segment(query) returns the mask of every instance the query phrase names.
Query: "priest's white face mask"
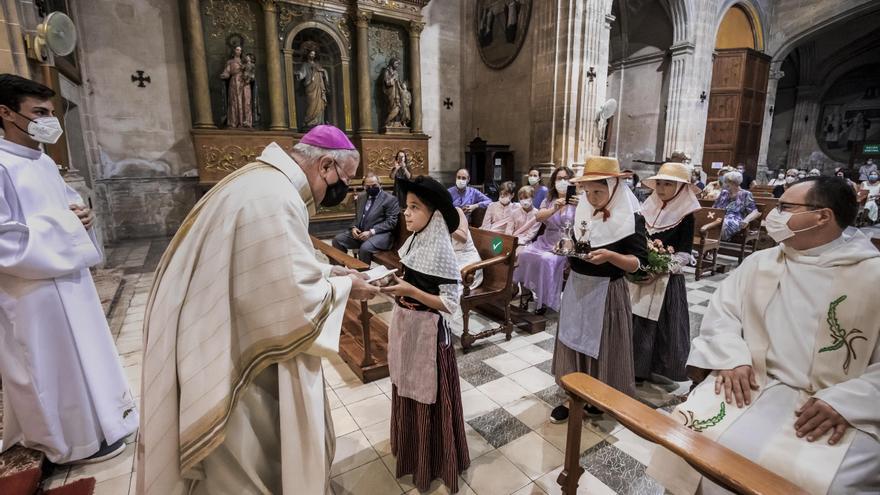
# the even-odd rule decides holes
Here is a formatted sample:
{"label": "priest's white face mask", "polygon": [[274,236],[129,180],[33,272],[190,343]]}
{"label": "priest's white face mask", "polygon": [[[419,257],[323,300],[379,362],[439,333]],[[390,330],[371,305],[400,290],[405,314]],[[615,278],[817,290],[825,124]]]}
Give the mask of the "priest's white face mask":
{"label": "priest's white face mask", "polygon": [[789,226],[789,222],[793,216],[817,212],[817,210],[811,210],[799,212],[781,211],[792,204],[780,202],[778,206],[769,213],[765,221],[765,227],[769,235],[775,242],[780,243],[793,237],[799,233],[808,231],[819,227],[819,223],[814,225],[796,230],[792,230]]}

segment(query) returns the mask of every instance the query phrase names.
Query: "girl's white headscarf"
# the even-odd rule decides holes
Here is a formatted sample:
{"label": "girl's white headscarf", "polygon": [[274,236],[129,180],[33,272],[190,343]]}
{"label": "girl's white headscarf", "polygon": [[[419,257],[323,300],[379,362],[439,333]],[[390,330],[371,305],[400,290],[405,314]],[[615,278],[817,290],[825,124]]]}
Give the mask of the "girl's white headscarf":
{"label": "girl's white headscarf", "polygon": [[405,242],[398,252],[402,264],[411,269],[424,274],[452,280],[461,281],[461,276],[448,227],[440,211],[436,210],[426,226],[419,232],[414,232]]}
{"label": "girl's white headscarf", "polygon": [[652,235],[675,227],[688,215],[701,208],[699,201],[689,184],[680,183],[678,193],[667,203],[660,199],[655,190],[642,206],[642,213],[645,219],[648,234]]}
{"label": "girl's white headscarf", "polygon": [[575,237],[581,239],[581,229],[586,228],[589,232],[589,240],[593,248],[609,245],[631,235],[635,232],[635,215],[640,209],[638,200],[626,185],[616,178],[604,179],[608,186],[610,197],[610,201],[603,208],[597,209],[591,205],[584,194],[580,196],[575,215],[575,221],[573,228]]}

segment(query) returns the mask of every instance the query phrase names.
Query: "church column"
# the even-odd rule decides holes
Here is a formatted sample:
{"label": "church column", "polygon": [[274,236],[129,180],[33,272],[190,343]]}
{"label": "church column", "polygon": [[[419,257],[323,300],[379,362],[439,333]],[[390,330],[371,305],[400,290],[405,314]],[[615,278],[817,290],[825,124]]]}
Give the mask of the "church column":
{"label": "church column", "polygon": [[[768,169],[767,158],[769,151],[769,143],[773,120],[773,115],[771,111],[775,104],[777,90],[780,79],[784,76],[784,72],[780,70],[783,61],[773,61],[770,66],[767,92],[762,130],[762,133],[757,163],[758,167],[757,173],[759,176],[762,172],[766,174]],[[768,179],[772,179],[774,176],[767,175]]]}
{"label": "church column", "polygon": [[689,74],[694,61],[695,45],[691,42],[679,42],[670,47],[671,62],[670,69],[669,91],[667,104],[666,125],[664,143],[664,159],[670,156],[675,151],[682,151],[689,153],[683,141],[688,134],[688,121],[693,104],[697,99],[689,89]]}
{"label": "church column", "polygon": [[558,9],[557,20],[560,26],[556,49],[560,63],[556,67],[556,95],[554,131],[553,162],[560,166],[583,162],[586,156],[600,153],[595,119],[598,106],[605,102],[610,29],[613,19],[610,0],[581,0]]}
{"label": "church column", "polygon": [[410,23],[409,33],[410,45],[410,90],[412,94],[412,120],[411,127],[413,133],[422,133],[422,104],[421,81],[420,50],[420,36],[425,24],[421,22],[414,21]]}
{"label": "church column", "polygon": [[359,124],[359,133],[373,133],[371,108],[370,85],[371,81],[369,69],[368,48],[368,28],[372,15],[370,12],[360,11],[357,15],[356,23],[357,31],[357,54],[358,88]]}
{"label": "church column", "polygon": [[197,129],[215,128],[211,106],[208,73],[206,58],[206,53],[201,16],[199,10],[199,0],[187,0],[185,8],[186,22],[186,30],[188,34],[188,46],[189,52],[188,75],[192,90],[193,127]]}
{"label": "church column", "polygon": [[269,130],[283,130],[287,129],[284,116],[283,85],[280,56],[281,52],[278,34],[277,9],[275,0],[261,0],[264,13],[264,24],[266,40],[265,46],[266,52],[270,115]]}
{"label": "church column", "polygon": [[809,155],[817,148],[815,134],[816,122],[819,116],[818,89],[815,85],[802,85],[797,88],[797,99],[795,107],[787,162],[788,168],[803,168],[809,166]]}

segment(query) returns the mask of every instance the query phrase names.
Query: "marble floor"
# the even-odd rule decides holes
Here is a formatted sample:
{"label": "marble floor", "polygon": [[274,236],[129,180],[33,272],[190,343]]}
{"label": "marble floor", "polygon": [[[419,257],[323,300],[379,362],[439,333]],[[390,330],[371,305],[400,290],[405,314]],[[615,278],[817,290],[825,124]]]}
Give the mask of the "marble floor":
{"label": "marble floor", "polygon": [[[478,342],[468,354],[457,353],[471,465],[461,476],[459,493],[483,495],[559,494],[556,479],[562,467],[567,424],[555,425],[549,422],[549,412],[564,399],[550,373],[555,327],[555,318],[546,331],[534,335],[517,334],[508,342],[500,334]],[[417,493],[410,476],[394,479],[395,459],[390,451],[389,430],[391,383],[386,379],[363,385],[350,369],[338,358],[324,360],[324,371],[337,439],[336,454],[331,474],[335,495],[381,495]],[[581,464],[587,469],[580,481],[581,492],[595,494],[664,494],[664,488],[644,473],[655,446],[613,421],[603,418],[586,423],[581,433]],[[122,275],[123,283],[110,308],[110,324],[122,362],[135,396],[139,397],[143,317],[153,272],[168,240],[162,239],[126,243],[107,250],[107,267]],[[52,488],[82,477],[97,478],[96,495],[133,495],[136,477],[134,466],[135,438],[128,438],[130,445],[123,455],[103,463],[81,467],[56,469],[43,488]],[[689,273],[687,283],[692,335],[696,334],[713,292],[724,274],[695,282]],[[638,387],[638,400],[663,411],[669,411],[677,400],[674,394],[688,390],[685,382],[675,390],[649,384]],[[382,319],[390,316],[391,300],[377,298],[370,304]],[[477,314],[472,317],[472,329],[477,332],[491,323]],[[444,494],[449,492],[437,481],[428,493]]]}

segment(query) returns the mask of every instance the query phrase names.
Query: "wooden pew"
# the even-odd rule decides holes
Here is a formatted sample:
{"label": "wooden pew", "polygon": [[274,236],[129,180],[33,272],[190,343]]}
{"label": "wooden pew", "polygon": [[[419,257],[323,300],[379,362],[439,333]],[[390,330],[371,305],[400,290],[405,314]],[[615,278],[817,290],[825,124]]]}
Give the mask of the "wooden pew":
{"label": "wooden pew", "polygon": [[[369,309],[367,301],[348,300],[344,314],[339,346],[339,355],[364,384],[389,376],[387,357],[388,339],[388,325],[379,318],[373,318],[374,314]],[[313,236],[310,236],[315,249],[325,255],[332,264],[360,271],[369,269],[369,265],[325,243]]]}
{"label": "wooden pew", "polygon": [[[695,270],[695,280],[699,281],[707,270],[714,276],[717,272],[717,254],[721,244],[720,239],[725,210],[717,208],[704,208],[693,213],[695,220],[694,227],[695,231],[693,240],[694,248],[698,253],[697,263]],[[713,254],[711,264],[708,268],[704,268],[705,256],[708,252]]]}
{"label": "wooden pew", "polygon": [[687,428],[671,417],[659,412],[583,373],[573,373],[562,377],[562,384],[571,399],[570,412],[563,469],[557,480],[564,494],[576,495],[579,479],[584,470],[580,465],[580,441],[583,424],[584,406],[587,402],[600,409],[640,437],[664,447],[682,458],[701,474],[734,493],[757,495],[806,495],[807,492],[787,480],[706,437]]}
{"label": "wooden pew", "polygon": [[878,248],[876,249],[880,250],[880,237],[874,237],[870,239],[875,248]]}

